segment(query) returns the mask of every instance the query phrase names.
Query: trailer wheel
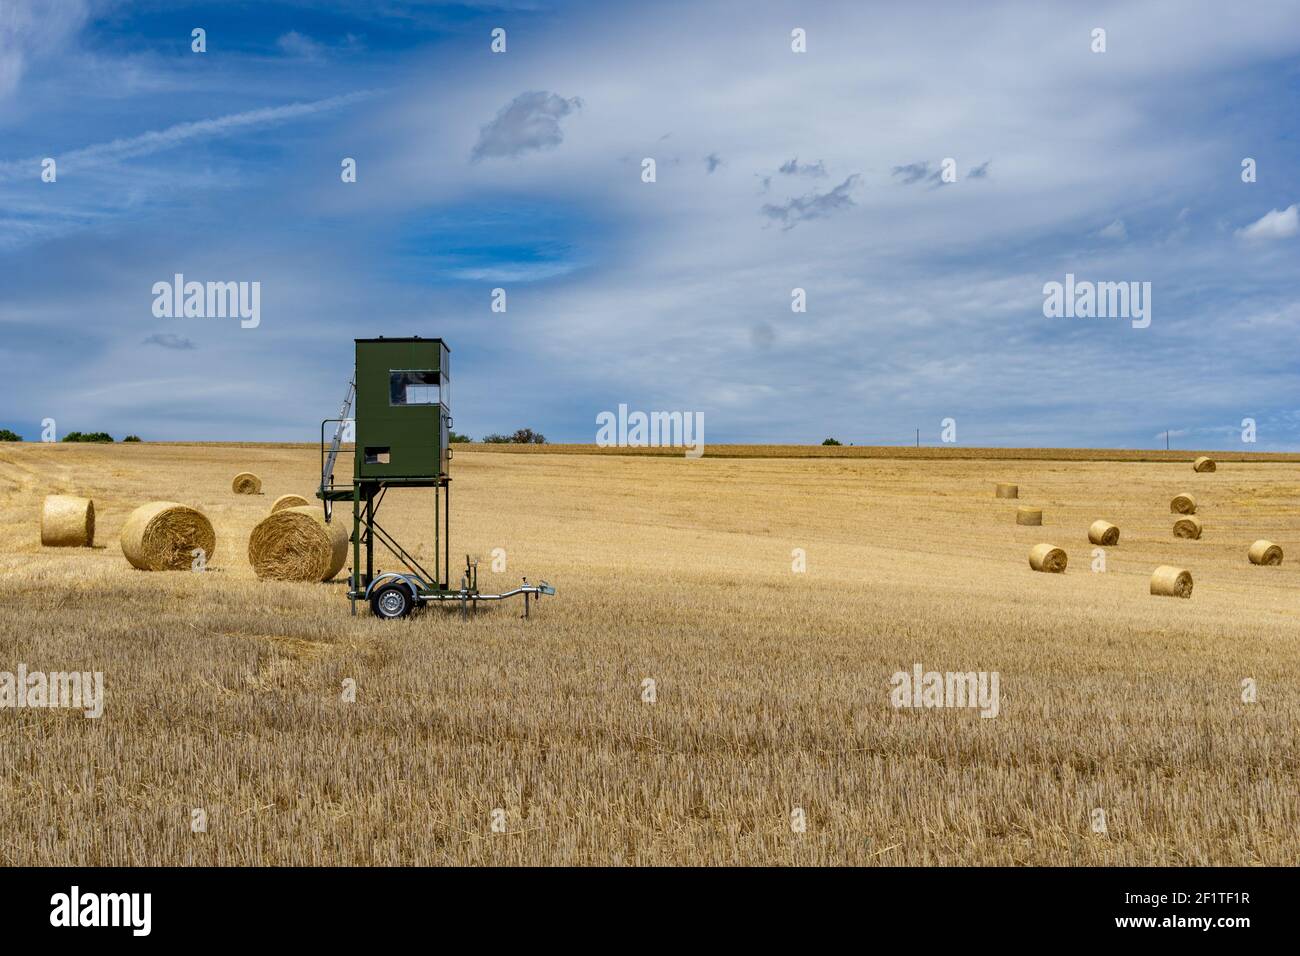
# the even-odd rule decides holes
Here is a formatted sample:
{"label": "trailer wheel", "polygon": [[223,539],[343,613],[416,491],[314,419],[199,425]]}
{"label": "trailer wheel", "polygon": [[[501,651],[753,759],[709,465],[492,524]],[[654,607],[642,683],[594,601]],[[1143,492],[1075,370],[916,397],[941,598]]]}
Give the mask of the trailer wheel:
{"label": "trailer wheel", "polygon": [[410,588],[404,584],[394,583],[382,587],[373,594],[370,601],[373,614],[382,619],[396,619],[408,616],[414,608],[414,599]]}

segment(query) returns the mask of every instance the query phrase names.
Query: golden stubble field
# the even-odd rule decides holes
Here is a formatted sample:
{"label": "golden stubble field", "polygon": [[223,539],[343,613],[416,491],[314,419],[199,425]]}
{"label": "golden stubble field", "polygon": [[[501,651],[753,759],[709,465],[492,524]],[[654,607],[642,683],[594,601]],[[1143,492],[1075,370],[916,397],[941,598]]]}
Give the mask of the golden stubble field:
{"label": "golden stubble field", "polygon": [[[0,710],[0,862],[7,864],[1295,864],[1300,843],[1300,480],[1295,463],[1223,461],[1213,475],[1181,462],[851,458],[684,458],[459,451],[453,466],[453,555],[479,554],[485,591],[545,577],[560,590],[524,622],[520,603],[487,606],[470,622],[439,608],[396,624],[349,614],[343,586],[259,583],[246,562],[247,535],[279,493],[311,494],[319,458],[314,446],[0,446],[0,670],[103,670],[107,704],[100,720],[61,710]],[[173,499],[205,510],[219,537],[208,572],[139,573],[121,557],[117,535],[131,508],[150,499]],[[889,677],[920,662],[927,671],[998,671],[1002,705],[993,720],[971,709],[893,709]],[[38,518],[44,493],[86,494],[96,500],[98,549],[42,549]],[[390,492],[383,525],[430,556],[431,496]],[[1197,582],[1190,601],[1149,596],[1148,575],[1161,562],[1186,566]],[[1168,500],[1180,490],[1196,494],[1206,532],[1200,542],[1174,539]],[[1087,525],[1101,516],[1123,528],[1104,573],[1092,573]],[[1032,573],[1026,553],[1041,540],[1067,549],[1071,567],[1061,576]],[[1288,552],[1282,567],[1250,567],[1245,550],[1256,537],[1272,538]],[[263,477],[263,496],[235,497],[228,482],[245,468]],[[1042,506],[1044,528],[1015,526],[1016,504]],[[993,498],[994,481],[1018,482],[1020,502]],[[507,573],[491,573],[490,553],[505,548]],[[1258,703],[1242,703],[1242,679],[1257,682]],[[806,550],[807,572],[792,573],[793,548]],[[207,833],[191,832],[193,809],[206,811]],[[807,831],[792,832],[792,809],[804,809]],[[345,678],[356,680],[356,702],[340,700]],[[1095,809],[1105,810],[1108,833],[1092,832]],[[656,702],[642,701],[644,679],[655,680]],[[507,832],[491,828],[499,807]]]}

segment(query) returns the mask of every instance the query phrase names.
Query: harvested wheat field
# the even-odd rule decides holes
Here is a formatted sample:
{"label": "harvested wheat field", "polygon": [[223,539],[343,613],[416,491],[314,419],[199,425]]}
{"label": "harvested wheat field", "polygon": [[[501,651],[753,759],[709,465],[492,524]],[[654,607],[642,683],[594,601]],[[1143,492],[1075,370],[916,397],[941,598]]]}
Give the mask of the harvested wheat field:
{"label": "harvested wheat field", "polygon": [[[0,448],[0,669],[103,671],[107,702],[99,720],[66,710],[1,710],[0,862],[30,864],[1255,864],[1294,865],[1300,839],[1300,561],[1259,569],[1244,558],[1258,538],[1292,550],[1300,537],[1300,482],[1294,464],[1218,456],[1218,471],[1192,475],[1187,455],[1155,461],[1003,456],[857,457],[650,457],[459,449],[453,469],[453,557],[477,553],[485,591],[544,578],[560,589],[522,621],[520,604],[487,605],[469,622],[437,607],[391,624],[348,612],[344,583],[259,582],[247,560],[249,532],[268,514],[265,497],[231,495],[230,474],[255,469],[268,496],[312,487],[320,458],[315,445],[23,445]],[[182,501],[211,520],[217,542],[204,573],[135,571],[117,544],[127,515],[149,501]],[[894,708],[890,675],[923,670],[998,672],[1001,707],[991,720],[973,708]],[[95,500],[94,548],[42,548],[39,516],[47,493]],[[384,527],[430,559],[428,495],[394,490],[383,505]],[[1170,535],[1170,498],[1191,490],[1211,532],[1198,542]],[[1196,584],[1188,601],[1151,595],[1152,570],[1163,564],[1188,569]],[[990,496],[994,483],[1013,481],[1044,515],[1043,527],[1017,526],[1014,501]],[[1035,574],[1025,555],[1046,540],[1072,555],[1065,574]],[[1121,544],[1098,551],[1087,536],[1099,514],[1124,529]],[[506,549],[507,572],[490,571],[494,548]],[[791,832],[792,809],[805,810],[807,832]],[[193,810],[206,812],[207,832],[191,832]],[[1258,687],[1258,703],[1242,702],[1244,680]],[[1105,810],[1106,833],[1091,829],[1094,809]],[[340,699],[346,681],[355,680],[355,702]],[[499,807],[507,832],[491,828]]]}

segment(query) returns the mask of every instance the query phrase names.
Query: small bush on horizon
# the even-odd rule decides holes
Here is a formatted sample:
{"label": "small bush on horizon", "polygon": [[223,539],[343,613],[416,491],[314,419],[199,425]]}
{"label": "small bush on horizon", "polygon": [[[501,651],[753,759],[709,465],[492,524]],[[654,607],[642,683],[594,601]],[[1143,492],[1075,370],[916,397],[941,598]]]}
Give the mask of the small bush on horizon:
{"label": "small bush on horizon", "polygon": [[842,443],[834,438],[826,438],[822,443],[823,446],[840,446]]}
{"label": "small bush on horizon", "polygon": [[114,443],[114,439],[107,432],[83,433],[78,431],[74,431],[67,434],[61,441],[66,442]]}
{"label": "small bush on horizon", "polygon": [[483,444],[504,444],[508,443],[523,444],[546,444],[545,436],[528,428],[522,428],[508,436],[494,433],[483,437]]}

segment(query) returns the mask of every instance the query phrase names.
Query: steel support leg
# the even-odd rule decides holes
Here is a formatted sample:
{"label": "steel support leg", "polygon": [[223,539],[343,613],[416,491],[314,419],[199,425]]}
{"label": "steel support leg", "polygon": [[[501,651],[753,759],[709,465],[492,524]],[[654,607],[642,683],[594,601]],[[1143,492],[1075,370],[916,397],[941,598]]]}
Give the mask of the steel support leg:
{"label": "steel support leg", "polygon": [[356,595],[359,590],[360,573],[360,536],[361,532],[360,519],[360,485],[354,481],[353,506],[353,525],[352,536],[353,554],[351,588],[350,586],[351,613],[354,617],[356,613]]}
{"label": "steel support leg", "polygon": [[373,511],[374,491],[373,487],[368,487],[366,497],[365,521],[366,531],[365,537],[366,541],[366,575],[367,587],[374,579],[374,570],[373,563],[374,550]]}

